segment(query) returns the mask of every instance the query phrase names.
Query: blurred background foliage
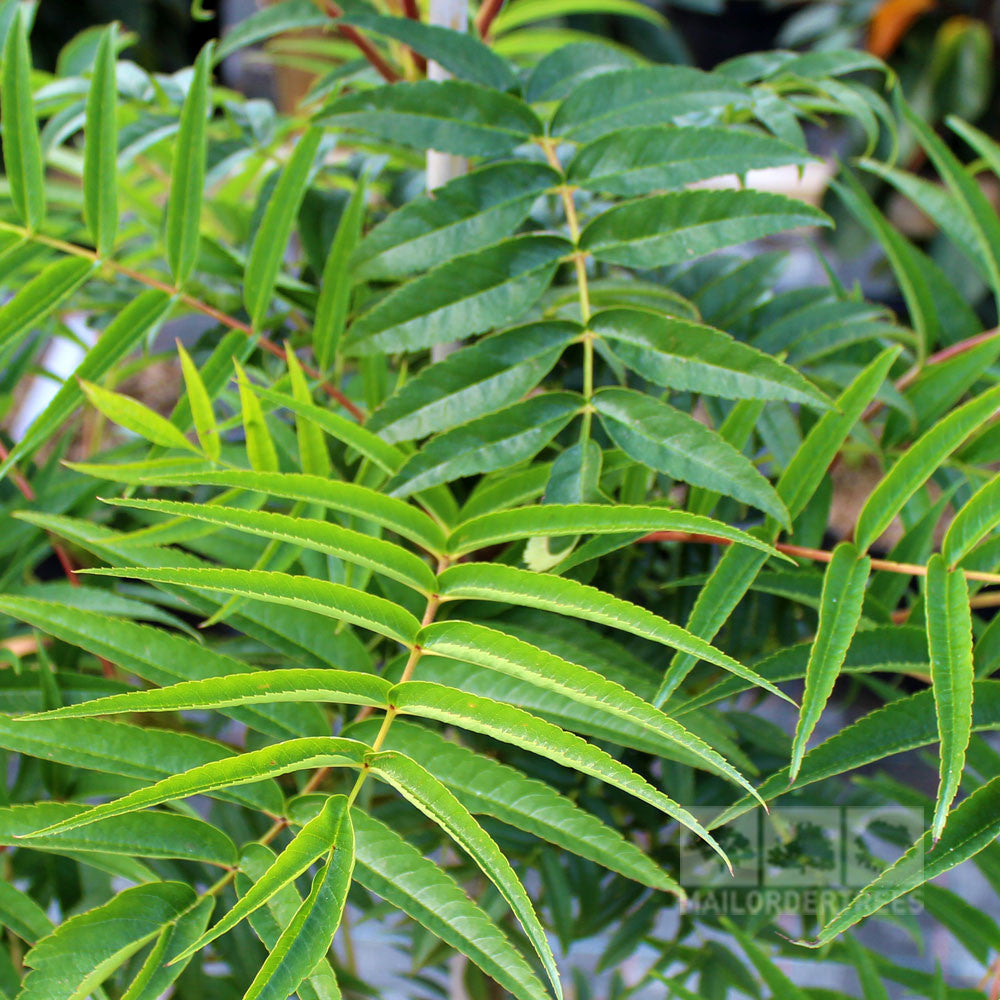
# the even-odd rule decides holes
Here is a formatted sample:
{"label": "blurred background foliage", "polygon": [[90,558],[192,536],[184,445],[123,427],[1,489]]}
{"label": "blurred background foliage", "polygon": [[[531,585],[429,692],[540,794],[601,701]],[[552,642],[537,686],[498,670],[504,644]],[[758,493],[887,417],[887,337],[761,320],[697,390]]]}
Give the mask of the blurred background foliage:
{"label": "blurred background foliage", "polygon": [[[594,12],[574,11],[542,22],[544,27],[599,36],[632,48],[653,61],[691,64],[707,69],[740,54],[774,48],[829,50],[860,46],[886,60],[899,75],[906,97],[928,119],[936,122],[953,113],[970,121],[995,120],[998,96],[992,59],[1000,30],[1000,4],[995,0],[681,0],[671,3],[655,0],[646,5],[664,18],[660,24],[614,13],[614,4],[576,4],[576,8],[599,8]],[[190,0],[44,0],[37,13],[39,30],[32,36],[37,66],[53,69],[60,49],[80,31],[117,19],[136,36],[131,58],[148,70],[170,72],[190,63],[206,40],[219,34],[220,28],[249,14],[256,5],[253,0],[207,0],[201,6],[207,16],[192,16]]]}
{"label": "blurred background foliage", "polygon": [[[653,62],[687,64],[709,69],[740,55],[772,49],[823,51],[855,47],[872,52],[891,66],[911,107],[939,131],[962,161],[972,159],[972,151],[942,124],[953,114],[998,138],[998,92],[994,58],[1000,24],[999,0],[807,0],[642,0],[650,12],[646,19],[616,12],[615,0],[578,0],[553,6],[535,2],[503,10],[494,27],[498,52],[527,62],[558,45],[590,38],[615,43]],[[59,51],[88,27],[118,19],[132,34],[127,56],[149,71],[170,72],[191,63],[202,45],[262,7],[262,0],[207,0],[192,11],[190,0],[43,0],[38,9],[39,28],[32,36],[37,66],[55,69]],[[272,98],[281,109],[290,110],[314,81],[358,56],[343,39],[309,31],[282,36],[229,59],[223,67],[224,82],[247,95]],[[995,321],[986,283],[970,272],[954,243],[943,238],[934,220],[882,176],[862,172],[861,184],[896,228],[922,248],[978,310],[985,325]],[[896,284],[870,234],[854,221],[839,199],[829,194],[822,205],[838,221],[824,248],[831,267],[847,285],[859,284],[867,295],[897,309],[902,303]],[[813,137],[830,160],[847,160],[865,153],[931,180],[933,173],[922,150],[906,131],[895,137],[884,131],[876,150],[865,150],[866,140],[856,122],[844,123],[839,130],[817,129]],[[820,262],[800,256],[797,272],[805,281],[823,280]],[[979,181],[992,205],[1000,205],[1000,191],[988,171]]]}

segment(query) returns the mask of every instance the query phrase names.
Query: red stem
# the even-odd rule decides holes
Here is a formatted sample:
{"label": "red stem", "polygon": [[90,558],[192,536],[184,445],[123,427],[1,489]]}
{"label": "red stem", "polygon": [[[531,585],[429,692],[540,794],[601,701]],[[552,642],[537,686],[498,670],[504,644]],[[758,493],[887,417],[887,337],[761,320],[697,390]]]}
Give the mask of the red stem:
{"label": "red stem", "polygon": [[[114,262],[115,270],[149,287],[157,289],[169,295],[179,295],[181,301],[190,308],[208,316],[226,327],[243,333],[248,336],[252,336],[254,332],[250,326],[203,301],[187,294],[179,294],[178,289],[164,282]],[[319,380],[324,391],[341,405],[360,423],[364,421],[364,414],[335,386],[328,384],[318,370],[302,362],[302,369],[310,376]],[[268,338],[261,335],[258,342],[260,347],[277,358],[285,360],[285,354],[281,347]]]}
{"label": "red stem", "polygon": [[[402,11],[407,18],[416,21],[421,21],[419,6],[418,8],[417,0],[402,0]],[[424,56],[410,49],[410,53],[417,71],[421,76],[426,75],[427,69],[427,61]]]}
{"label": "red stem", "polygon": [[[732,540],[708,534],[674,531],[657,531],[640,538],[639,542],[680,542],[712,544],[726,546],[732,544]],[[804,547],[787,543],[774,543],[774,549],[788,555],[828,563],[833,559],[833,553],[825,550]],[[908,563],[872,558],[871,569],[921,576],[927,575],[927,567],[920,564]],[[963,570],[967,579],[991,583],[1000,583],[1000,575],[984,572]]]}
{"label": "red stem", "polygon": [[[995,337],[1000,333],[1000,329],[995,328],[978,334],[958,342],[930,355],[926,358],[923,366],[915,365],[896,381],[895,388],[901,391],[914,383],[924,369],[929,366],[942,363],[969,351]],[[862,420],[868,420],[876,414],[883,408],[884,404],[880,402],[873,402],[862,416]]]}
{"label": "red stem", "polygon": [[[396,83],[402,78],[386,61],[371,42],[356,29],[350,25],[336,24],[336,30],[341,36],[354,44],[382,77],[389,83]],[[333,0],[324,0],[324,7],[327,14],[333,19],[340,18],[343,14],[342,8]]]}
{"label": "red stem", "polygon": [[485,0],[475,19],[475,24],[481,38],[485,38],[488,34],[490,27],[502,8],[504,0]]}

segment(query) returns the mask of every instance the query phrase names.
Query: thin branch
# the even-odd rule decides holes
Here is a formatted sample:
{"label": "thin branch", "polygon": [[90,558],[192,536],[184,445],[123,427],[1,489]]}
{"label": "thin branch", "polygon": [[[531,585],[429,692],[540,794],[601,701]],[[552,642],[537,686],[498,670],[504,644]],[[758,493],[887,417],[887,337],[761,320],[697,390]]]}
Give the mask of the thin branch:
{"label": "thin branch", "polygon": [[[412,60],[414,69],[420,77],[426,76],[427,72],[427,59],[420,53],[410,48],[405,49]],[[417,0],[402,0],[401,5],[402,11],[405,17],[411,20],[418,21],[422,20]]]}
{"label": "thin branch", "polygon": [[[248,324],[191,295],[172,285],[128,267],[110,258],[102,258],[94,251],[82,246],[29,231],[23,227],[0,221],[0,230],[13,232],[69,255],[85,258],[109,267],[117,273],[176,298],[189,308],[211,318],[221,325],[249,336],[254,336],[254,331]],[[347,410],[359,423],[364,421],[364,413],[348,399],[340,389],[326,382],[324,376],[315,368],[303,362],[302,368],[311,377],[319,380],[322,390]],[[282,347],[261,334],[257,340],[260,347],[277,358],[284,359],[285,355]]]}
{"label": "thin branch", "polygon": [[[659,531],[647,535],[638,540],[642,542],[661,542],[665,541],[712,544],[726,546],[732,544],[731,540],[712,535],[677,531]],[[773,545],[775,549],[787,555],[825,563],[829,563],[833,557],[833,553],[826,550],[810,548],[780,542]],[[914,576],[926,576],[928,568],[924,565],[873,558],[870,565],[873,570],[880,570]],[[967,580],[995,584],[1000,584],[1000,574],[969,570],[962,570]]]}
{"label": "thin branch", "polygon": [[[396,83],[402,78],[383,57],[372,43],[353,26],[337,23],[335,26],[338,33],[344,38],[354,44],[382,77],[389,83]],[[343,14],[343,9],[333,0],[324,0],[323,4],[325,11],[331,19],[339,19]]]}
{"label": "thin branch", "polygon": [[[895,389],[902,391],[914,383],[926,367],[942,363],[969,351],[983,344],[1000,335],[1000,329],[995,328],[962,340],[928,356],[922,365],[918,364],[913,366],[895,382]],[[861,420],[866,421],[881,411],[885,404],[877,401],[869,405]]]}
{"label": "thin branch", "polygon": [[475,25],[480,37],[485,39],[489,32],[490,27],[502,8],[504,0],[485,0],[475,19]]}

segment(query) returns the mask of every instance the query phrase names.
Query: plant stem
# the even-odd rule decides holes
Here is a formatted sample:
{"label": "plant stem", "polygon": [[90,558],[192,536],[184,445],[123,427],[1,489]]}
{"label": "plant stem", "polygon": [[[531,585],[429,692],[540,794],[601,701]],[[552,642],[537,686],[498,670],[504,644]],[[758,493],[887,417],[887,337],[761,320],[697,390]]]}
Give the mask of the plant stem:
{"label": "plant stem", "polygon": [[[679,531],[657,531],[640,538],[638,542],[680,542],[712,544],[726,546],[732,544],[731,540],[712,535]],[[871,562],[871,570],[891,572],[914,576],[926,576],[928,568],[924,565],[892,561],[883,559],[873,558]],[[797,557],[825,563],[829,563],[833,557],[833,553],[829,551],[776,542],[774,548],[783,553]],[[969,570],[962,570],[967,580],[995,584],[1000,584],[1000,574]]]}
{"label": "plant stem", "polygon": [[[371,746],[371,752],[377,752],[381,748],[398,713],[394,705],[389,705],[383,718],[381,726]],[[423,648],[417,643],[412,648],[398,683],[403,683],[410,680],[423,654]],[[420,628],[425,627],[432,623],[440,605],[440,597],[435,593],[428,597]],[[367,778],[370,768],[365,762],[348,797],[348,806],[352,805],[356,799]],[[450,557],[445,556],[440,559],[437,569],[438,575],[451,565]]]}
{"label": "plant stem", "polygon": [[[914,365],[895,382],[895,388],[900,391],[904,390],[915,382],[925,368],[948,361],[979,346],[1000,335],[1000,328],[995,328],[975,335],[955,343],[932,354]],[[862,416],[862,420],[868,420],[882,410],[885,404],[879,401],[871,403]]]}
{"label": "plant stem", "polygon": [[[401,79],[400,75],[388,64],[371,41],[352,26],[337,23],[335,27],[338,33],[357,47],[362,54],[383,78],[387,83],[396,83]],[[340,18],[343,14],[342,8],[332,0],[324,0],[324,11],[333,19]]]}
{"label": "plant stem", "polygon": [[[586,266],[586,253],[578,248],[581,230],[573,196],[575,188],[566,182],[558,188],[560,194],[569,233],[574,249],[573,258],[582,323],[586,328],[592,315]],[[586,329],[583,338],[583,393],[585,400],[580,438],[581,442],[586,442],[590,436],[594,387],[594,357],[593,334]],[[557,154],[554,142],[550,139],[538,141],[545,154],[548,164],[565,178],[565,173]]]}
{"label": "plant stem", "polygon": [[475,26],[481,38],[486,38],[489,32],[490,27],[502,8],[504,0],[485,0],[475,19]]}
{"label": "plant stem", "polygon": [[[227,328],[241,332],[250,337],[256,335],[250,326],[175,286],[132,269],[110,258],[103,258],[88,248],[31,231],[22,226],[0,221],[0,230],[12,232],[66,254],[91,260],[109,268],[117,273],[176,298],[189,308],[211,318]],[[306,363],[301,363],[303,369],[309,376],[318,380],[323,390],[340,404],[360,423],[365,419],[364,413],[336,387],[326,382],[319,371]],[[285,360],[285,354],[281,346],[261,334],[258,339],[259,346],[276,357]]]}

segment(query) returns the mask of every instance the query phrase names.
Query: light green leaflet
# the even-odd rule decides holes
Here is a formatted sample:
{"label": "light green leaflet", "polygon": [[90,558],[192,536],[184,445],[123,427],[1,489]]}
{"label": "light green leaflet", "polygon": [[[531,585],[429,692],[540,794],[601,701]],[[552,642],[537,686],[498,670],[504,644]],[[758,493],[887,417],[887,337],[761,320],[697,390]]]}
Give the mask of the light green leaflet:
{"label": "light green leaflet", "polygon": [[346,767],[359,768],[370,747],[357,741],[331,737],[313,737],[293,740],[205,764],[171,776],[112,801],[97,806],[38,831],[35,835],[47,835],[80,828],[101,820],[124,815],[167,802],[258,781],[296,771],[324,767]]}
{"label": "light green leaflet", "polygon": [[[265,906],[254,911],[249,918],[250,925],[269,953],[276,947],[284,929],[291,923],[302,904],[302,896],[297,887],[289,885],[271,897]],[[272,849],[256,842],[252,842],[245,845],[240,857],[235,883],[237,895],[242,896],[252,888],[255,880],[263,876],[274,862],[276,855]],[[328,957],[320,961],[309,976],[297,988],[298,1000],[341,1000],[342,995],[336,975]],[[313,796],[317,803],[313,815],[324,805],[325,796]]]}
{"label": "light green leaflet", "polygon": [[337,795],[329,797],[318,815],[302,827],[269,868],[222,918],[179,956],[180,960],[200,950],[210,942],[233,928],[255,910],[266,903],[269,898],[296,879],[321,857],[336,847],[346,811],[346,797]]}
{"label": "light green leaflet", "polygon": [[425,858],[405,840],[383,823],[355,808],[352,813],[355,828],[357,860],[354,875],[356,881],[405,913],[463,954],[519,1000],[548,1000],[549,995],[517,949],[487,914],[471,901],[449,874],[432,861]]}
{"label": "light green leaflet", "polygon": [[79,288],[95,269],[96,264],[90,260],[73,257],[67,257],[49,265],[40,273],[23,285],[0,309],[0,359],[10,358],[12,352],[28,333],[38,325],[63,302]]}
{"label": "light green leaflet", "polygon": [[180,882],[160,882],[124,890],[103,905],[74,916],[62,923],[48,936],[39,941],[25,957],[25,963],[32,968],[19,995],[20,1000],[82,1000],[91,994],[104,979],[187,910],[196,900],[194,889]]}
{"label": "light green leaflet", "polygon": [[768,691],[787,700],[787,696],[732,658],[677,626],[641,607],[574,580],[544,573],[536,573],[498,564],[464,563],[447,568],[439,577],[439,593],[442,600],[467,599],[498,601],[551,611],[559,614],[607,625],[673,648],[685,650],[698,657],[760,684]]}
{"label": "light green leaflet", "polygon": [[279,466],[276,450],[259,400],[242,367],[236,362],[236,368],[247,456],[252,469],[257,472],[277,472]]}
{"label": "light green leaflet", "polygon": [[776,550],[751,534],[732,528],[717,520],[672,509],[646,506],[583,504],[545,504],[481,515],[463,523],[453,530],[448,540],[448,553],[458,556],[499,543],[538,536],[562,536],[584,534],[648,533],[658,531],[684,531],[714,535],[777,556]]}
{"label": "light green leaflet", "polygon": [[313,348],[319,370],[323,372],[328,371],[333,363],[345,328],[353,280],[353,270],[350,260],[360,238],[365,206],[365,182],[363,177],[356,185],[341,217],[323,269],[313,329]]}
{"label": "light green leaflet", "polygon": [[259,329],[267,315],[276,281],[295,219],[323,136],[323,129],[311,128],[297,141],[293,152],[269,200],[251,248],[243,281],[245,305],[254,329]]}
{"label": "light green leaflet", "polygon": [[956,567],[1000,522],[1000,474],[981,486],[962,507],[949,525],[942,542],[941,551],[949,567]]}
{"label": "light green leaflet", "polygon": [[466,852],[498,890],[513,911],[542,962],[558,1000],[563,997],[559,976],[550,946],[527,893],[508,861],[492,839],[454,795],[417,763],[393,750],[369,754],[366,761],[372,775],[393,786],[409,801],[437,824]]}
{"label": "light green leaflet", "polygon": [[36,230],[43,224],[45,212],[45,186],[43,162],[30,83],[31,55],[28,42],[24,11],[19,6],[7,33],[0,78],[0,113],[6,174],[10,187],[10,195],[18,215],[30,230]]}
{"label": "light green leaflet", "polygon": [[175,148],[170,193],[166,216],[165,242],[167,259],[177,285],[184,286],[196,264],[199,250],[199,232],[205,173],[206,149],[206,121],[209,111],[209,92],[214,42],[208,42],[196,59],[194,75],[182,110]]}
{"label": "light green leaflet", "polygon": [[1000,387],[994,387],[973,400],[954,410],[920,437],[895,464],[871,494],[859,514],[855,531],[855,541],[860,551],[866,551],[885,530],[906,502],[936,470],[956,448],[1000,408]]}
{"label": "light green leaflet", "polygon": [[277,407],[287,408],[299,417],[310,421],[331,436],[347,445],[388,473],[396,472],[405,460],[404,454],[395,447],[371,432],[339,414],[272,389],[254,386],[255,395]]}
{"label": "light green leaflet", "polygon": [[243,673],[230,677],[218,677],[182,682],[161,688],[117,694],[32,715],[18,717],[20,721],[30,722],[54,718],[78,718],[132,712],[157,712],[223,708],[257,703],[314,701],[382,707],[387,707],[392,684],[378,676],[362,672],[309,668],[277,668]]}
{"label": "light green leaflet", "polygon": [[558,17],[575,14],[611,14],[632,17],[663,27],[668,23],[662,14],[635,0],[526,0],[515,7],[503,8],[493,23],[493,29],[497,34],[504,35],[511,33],[517,28]]}
{"label": "light green leaflet", "polygon": [[836,548],[824,576],[817,633],[814,639],[805,675],[805,686],[800,713],[793,742],[790,778],[793,782],[801,765],[809,738],[820,717],[836,681],[859,622],[870,568],[870,559],[860,554],[855,546],[848,542],[842,542]]}
{"label": "light green leaflet", "polygon": [[[319,505],[378,523],[434,553],[444,552],[446,542],[443,531],[430,517],[412,505],[364,486],[297,473],[259,473],[248,470],[206,470],[202,472],[152,475],[146,482],[167,485],[192,485],[199,484],[241,489]],[[100,467],[102,475],[113,476],[115,466]]]}
{"label": "light green leaflet", "polygon": [[117,505],[156,511],[293,543],[338,557],[384,574],[428,595],[435,589],[436,578],[426,563],[406,549],[387,541],[325,521],[270,512],[222,506],[166,501],[123,500],[110,502]]}
{"label": "light green leaflet", "polygon": [[198,451],[177,427],[146,405],[128,396],[107,390],[93,383],[83,382],[81,386],[89,401],[108,419],[152,444],[167,448],[194,451]]}
{"label": "light green leaflet", "polygon": [[346,586],[308,577],[268,571],[234,570],[219,568],[204,568],[162,569],[138,567],[126,567],[113,570],[90,570],[94,574],[139,579],[152,582],[172,584],[231,594],[295,607],[366,628],[404,644],[412,642],[419,629],[419,622],[409,612],[388,600]]}
{"label": "light green leaflet", "polygon": [[928,564],[926,587],[926,615],[932,682],[940,739],[940,782],[932,829],[933,840],[938,840],[948,817],[948,811],[959,788],[973,722],[973,683],[974,679],[972,623],[967,581],[961,570],[949,570],[943,555],[935,554]]}
{"label": "light green leaflet", "polygon": [[335,796],[331,801],[328,839],[331,843],[326,863],[314,877],[311,890],[285,929],[244,996],[244,1000],[286,1000],[313,971],[328,951],[341,918],[351,882],[355,859],[354,834],[346,796]]}
{"label": "light green leaflet", "polygon": [[116,27],[113,23],[103,34],[97,50],[86,109],[83,185],[85,217],[98,254],[104,256],[112,249],[118,225],[117,180],[116,155],[117,151],[116,100],[117,96],[116,75]]}
{"label": "light green leaflet", "polygon": [[177,349],[181,364],[185,388],[196,433],[202,449],[211,460],[218,460],[221,448],[218,430],[215,422],[211,399],[207,391],[199,371],[182,344],[178,340]]}
{"label": "light green leaflet", "polygon": [[[303,473],[331,479],[332,465],[321,428],[308,418],[296,416],[296,433],[299,452],[299,461]],[[300,405],[307,406],[312,405],[312,394],[301,366],[291,345],[286,345],[286,360],[292,388],[293,397]]]}

